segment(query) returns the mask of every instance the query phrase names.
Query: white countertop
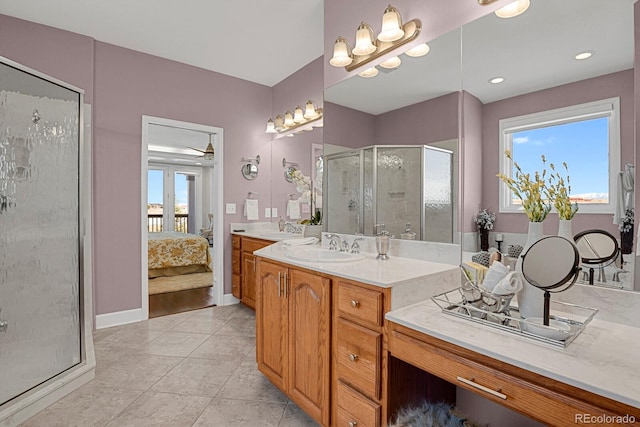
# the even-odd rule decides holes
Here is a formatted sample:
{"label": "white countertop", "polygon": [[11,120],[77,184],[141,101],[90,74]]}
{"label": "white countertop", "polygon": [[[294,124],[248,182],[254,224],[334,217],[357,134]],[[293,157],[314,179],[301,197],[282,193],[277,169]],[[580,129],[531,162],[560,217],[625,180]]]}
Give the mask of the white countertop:
{"label": "white countertop", "polygon": [[294,251],[306,246],[295,246],[287,247],[279,242],[254,252],[255,255],[265,258],[312,270],[385,288],[412,282],[418,279],[439,273],[454,270],[459,270],[459,267],[454,265],[392,256],[390,259],[382,261],[375,258],[377,254],[367,253],[360,253],[366,257],[362,260],[349,262],[321,263],[299,261],[285,256],[289,250]]}
{"label": "white countertop", "polygon": [[553,347],[486,326],[445,314],[441,310],[432,300],[427,300],[385,314],[388,320],[451,343],[513,365],[635,407],[640,409],[640,365],[638,361],[640,354],[640,328],[605,321],[594,318],[573,342],[563,349]]}

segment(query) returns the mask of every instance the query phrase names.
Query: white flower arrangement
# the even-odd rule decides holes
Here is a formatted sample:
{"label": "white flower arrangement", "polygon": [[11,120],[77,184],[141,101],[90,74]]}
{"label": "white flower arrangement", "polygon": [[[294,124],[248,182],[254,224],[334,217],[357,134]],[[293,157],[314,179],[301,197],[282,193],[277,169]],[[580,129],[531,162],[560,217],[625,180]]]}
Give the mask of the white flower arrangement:
{"label": "white flower arrangement", "polygon": [[301,195],[298,200],[302,203],[311,203],[312,196],[311,193],[311,181],[310,177],[305,176],[300,170],[296,169],[292,174],[292,179],[296,186],[297,191],[302,194]]}
{"label": "white flower arrangement", "polygon": [[493,226],[496,219],[495,213],[491,212],[486,209],[482,209],[476,216],[474,220],[479,230],[489,230],[493,229]]}

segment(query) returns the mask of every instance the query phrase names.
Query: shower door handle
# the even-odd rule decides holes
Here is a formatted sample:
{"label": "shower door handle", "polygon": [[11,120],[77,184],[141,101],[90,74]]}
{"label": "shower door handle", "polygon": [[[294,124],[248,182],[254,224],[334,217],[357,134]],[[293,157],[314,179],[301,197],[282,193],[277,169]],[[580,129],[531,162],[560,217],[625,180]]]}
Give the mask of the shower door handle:
{"label": "shower door handle", "polygon": [[[6,331],[8,327],[8,322],[1,319],[0,320],[0,331],[5,332],[7,332]],[[1,313],[1,308],[0,311]]]}

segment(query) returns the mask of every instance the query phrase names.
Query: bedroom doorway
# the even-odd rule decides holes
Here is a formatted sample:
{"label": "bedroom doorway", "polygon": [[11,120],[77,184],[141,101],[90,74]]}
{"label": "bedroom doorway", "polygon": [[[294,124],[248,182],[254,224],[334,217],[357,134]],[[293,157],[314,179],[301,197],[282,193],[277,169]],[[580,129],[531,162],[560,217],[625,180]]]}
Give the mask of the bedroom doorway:
{"label": "bedroom doorway", "polygon": [[[150,293],[154,293],[152,301],[153,308],[162,303],[161,313],[170,309],[172,304],[177,304],[176,312],[198,307],[181,304],[187,293],[202,301],[204,294],[212,304],[222,305],[224,300],[223,253],[223,241],[214,237],[223,235],[222,201],[223,197],[223,128],[149,116],[142,116],[142,164],[141,255],[142,275],[141,279],[142,319],[149,318]],[[189,291],[162,293],[162,299],[158,299],[157,280],[151,288],[149,277],[155,276],[154,262],[149,263],[149,235],[151,231],[155,240],[160,234],[154,231],[176,232],[207,236],[210,261],[212,288]],[[163,277],[162,281],[175,282],[184,285],[189,283],[180,277]],[[203,152],[209,143],[214,148],[214,157]],[[185,274],[184,278],[194,278],[195,274]]]}

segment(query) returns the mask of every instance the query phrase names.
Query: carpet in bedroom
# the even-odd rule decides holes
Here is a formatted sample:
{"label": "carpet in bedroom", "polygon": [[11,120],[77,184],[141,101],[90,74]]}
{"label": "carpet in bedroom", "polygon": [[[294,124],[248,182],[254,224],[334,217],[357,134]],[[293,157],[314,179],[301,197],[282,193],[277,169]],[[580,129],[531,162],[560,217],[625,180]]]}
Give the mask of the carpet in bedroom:
{"label": "carpet in bedroom", "polygon": [[195,273],[176,276],[164,277],[158,277],[151,279],[149,279],[148,284],[149,295],[153,295],[172,292],[194,289],[201,288],[212,287],[213,277],[212,272],[207,272],[205,273]]}

